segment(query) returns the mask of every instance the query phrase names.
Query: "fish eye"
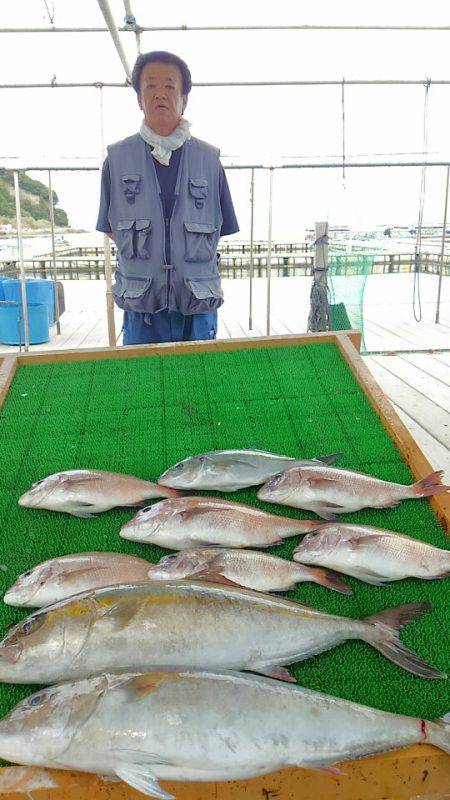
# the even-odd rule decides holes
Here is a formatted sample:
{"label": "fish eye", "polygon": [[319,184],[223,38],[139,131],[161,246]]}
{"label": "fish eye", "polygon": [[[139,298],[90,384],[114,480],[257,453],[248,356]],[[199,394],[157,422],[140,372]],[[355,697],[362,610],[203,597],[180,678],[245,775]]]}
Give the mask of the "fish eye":
{"label": "fish eye", "polygon": [[45,614],[40,614],[32,618],[24,621],[20,629],[20,634],[24,635],[28,635],[29,633],[34,632],[44,624]]}
{"label": "fish eye", "polygon": [[178,557],[178,554],[171,554],[173,555],[168,555],[163,557],[159,562],[159,566],[166,566],[171,564],[175,562]]}
{"label": "fish eye", "polygon": [[31,570],[30,570],[26,572],[22,575],[23,578],[27,578],[27,577],[31,576],[33,571]]}
{"label": "fish eye", "polygon": [[32,484],[32,488],[35,488],[39,486],[44,483],[45,479],[42,479]]}
{"label": "fish eye", "polygon": [[28,704],[31,708],[32,707],[39,705],[45,698],[45,694],[41,693],[42,694],[35,695],[29,698],[28,700]]}
{"label": "fish eye", "polygon": [[275,475],[265,484],[265,487],[270,488],[268,487],[272,488],[278,485],[283,477],[283,473],[279,473]]}
{"label": "fish eye", "polygon": [[174,472],[178,472],[182,470],[183,468],[183,464],[184,463],[180,462],[171,467],[171,471]]}

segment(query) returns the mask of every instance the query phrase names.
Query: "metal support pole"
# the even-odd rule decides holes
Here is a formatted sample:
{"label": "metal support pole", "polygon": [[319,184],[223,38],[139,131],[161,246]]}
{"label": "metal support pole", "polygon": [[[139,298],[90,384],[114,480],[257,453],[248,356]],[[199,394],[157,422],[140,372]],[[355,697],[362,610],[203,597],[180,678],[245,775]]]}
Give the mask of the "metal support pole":
{"label": "metal support pole", "polygon": [[[112,282],[111,253],[110,240],[107,234],[104,234],[103,240],[104,250],[104,263],[106,291],[106,305],[107,317],[108,337],[109,347],[116,347],[115,319],[114,318],[114,300],[112,292]],[[100,85],[100,125],[101,147],[100,168],[101,170],[105,154],[104,129],[103,99],[102,88]]]}
{"label": "metal support pole", "polygon": [[253,284],[254,262],[254,169],[252,168],[251,173],[250,196],[251,217],[250,224],[250,254],[249,277],[249,329],[253,330]]}
{"label": "metal support pole", "polygon": [[[29,332],[28,307],[27,302],[26,292],[25,273],[23,253],[22,228],[20,197],[18,173],[15,169],[14,172],[14,183],[16,208],[17,230],[18,246],[20,266],[20,274],[24,328],[25,350],[28,353],[30,343]],[[21,342],[21,338],[19,335],[19,343]]]}
{"label": "metal support pole", "polygon": [[443,274],[444,262],[445,241],[446,235],[447,213],[448,203],[449,185],[450,171],[450,167],[447,165],[446,183],[445,204],[442,236],[441,253],[441,259],[439,276],[437,300],[435,323],[439,324],[441,288]]}
{"label": "metal support pole", "polygon": [[51,177],[51,170],[48,170],[49,201],[51,227],[52,249],[53,274],[54,292],[54,301],[55,319],[57,331],[57,334],[61,334],[59,301],[57,281],[56,255],[55,250],[55,233],[54,210]]}
{"label": "metal support pole", "polygon": [[119,56],[126,73],[127,80],[131,83],[131,71],[127,61],[127,59],[121,43],[117,27],[114,20],[109,4],[108,0],[98,0],[98,3],[101,10]]}
{"label": "metal support pole", "polygon": [[140,26],[137,25],[136,20],[131,8],[131,4],[130,0],[124,0],[124,5],[126,17],[125,20],[126,25],[126,29],[131,31],[134,30],[136,38],[136,42],[137,54],[139,57],[141,49],[140,45],[141,37],[141,31]]}
{"label": "metal support pole", "polygon": [[273,182],[274,168],[270,167],[270,179],[269,202],[268,241],[267,264],[267,302],[266,325],[266,335],[270,336],[270,312],[271,290],[271,262],[272,240],[272,218],[273,196]]}
{"label": "metal support pole", "polygon": [[308,323],[308,332],[317,332],[329,330],[330,323],[327,290],[328,248],[328,222],[315,222],[315,260],[313,274],[313,282],[311,290],[311,305]]}

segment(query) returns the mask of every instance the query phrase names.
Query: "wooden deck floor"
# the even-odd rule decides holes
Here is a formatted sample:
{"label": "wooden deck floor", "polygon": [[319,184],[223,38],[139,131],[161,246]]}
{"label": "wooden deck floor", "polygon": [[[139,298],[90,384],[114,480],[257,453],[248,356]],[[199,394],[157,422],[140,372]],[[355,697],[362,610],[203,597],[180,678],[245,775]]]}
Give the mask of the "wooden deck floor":
{"label": "wooden deck floor", "polygon": [[[445,480],[450,483],[450,277],[443,280],[440,325],[434,324],[438,278],[430,275],[420,276],[422,322],[415,321],[412,305],[413,291],[412,275],[377,276],[368,277],[365,296],[364,317],[366,350],[378,353],[365,356],[366,363],[433,466],[445,470]],[[103,281],[65,281],[66,310],[61,319],[61,334],[57,336],[55,327],[48,343],[32,346],[32,351],[107,346],[107,330]],[[218,338],[266,335],[266,283],[264,279],[255,279],[253,289],[253,327],[249,328],[249,280],[223,280],[226,301],[219,313]],[[306,331],[309,306],[310,278],[274,278],[271,283],[271,334],[300,333]],[[116,342],[121,343],[122,312],[116,308]],[[0,353],[15,353],[19,348],[0,345]],[[428,350],[439,352],[412,352]]]}

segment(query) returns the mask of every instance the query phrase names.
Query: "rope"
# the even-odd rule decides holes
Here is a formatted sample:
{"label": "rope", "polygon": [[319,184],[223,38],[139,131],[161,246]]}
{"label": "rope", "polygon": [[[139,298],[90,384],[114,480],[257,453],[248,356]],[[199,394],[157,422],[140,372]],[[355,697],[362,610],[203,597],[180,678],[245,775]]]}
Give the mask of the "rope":
{"label": "rope", "polygon": [[431,79],[427,78],[424,84],[425,88],[423,119],[423,144],[422,149],[424,153],[424,163],[422,167],[420,188],[419,195],[419,204],[418,221],[415,248],[415,267],[413,281],[413,312],[416,322],[422,321],[422,314],[420,290],[420,271],[421,259],[422,237],[422,229],[426,190],[426,166],[425,164],[428,151],[428,109],[429,91],[431,84]]}
{"label": "rope", "polygon": [[327,289],[314,281],[311,289],[310,298],[311,308],[308,319],[308,332],[316,332],[329,330],[330,324],[330,318],[329,305],[327,293]]}
{"label": "rope", "polygon": [[54,23],[54,19],[55,13],[54,4],[52,4],[52,12],[50,12],[47,2],[47,0],[44,0],[45,7],[51,24],[52,26]]}

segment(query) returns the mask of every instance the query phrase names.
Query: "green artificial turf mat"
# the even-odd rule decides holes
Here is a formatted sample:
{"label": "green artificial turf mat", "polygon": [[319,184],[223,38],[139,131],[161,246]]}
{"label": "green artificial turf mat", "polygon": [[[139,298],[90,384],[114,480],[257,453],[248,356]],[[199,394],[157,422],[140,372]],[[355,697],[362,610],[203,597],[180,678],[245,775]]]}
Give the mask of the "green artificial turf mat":
{"label": "green artificial turf mat", "polygon": [[[251,447],[271,450],[295,457],[313,457],[343,451],[337,466],[368,472],[383,479],[411,483],[412,475],[381,425],[335,345],[326,343],[299,347],[287,347],[20,367],[0,414],[0,458],[1,588],[3,593],[21,573],[45,559],[78,551],[117,550],[157,561],[166,550],[120,539],[117,531],[135,512],[129,509],[115,509],[89,521],[57,513],[20,508],[16,499],[35,481],[63,469],[86,468],[111,469],[156,481],[164,469],[186,456],[213,449]],[[408,674],[361,641],[346,643],[291,668],[300,684],[385,710],[433,719],[450,710],[450,680],[429,681]],[[448,620],[449,581],[405,580],[381,589],[346,577],[355,594],[350,598],[312,584],[301,584],[287,595],[331,613],[360,618],[391,606],[415,600],[431,600],[435,610],[404,629],[401,639],[423,658],[444,671],[449,671]],[[366,510],[345,516],[346,521],[371,524],[409,534],[444,548],[449,545],[426,500],[406,501],[394,510]],[[249,503],[279,515],[307,518],[313,514],[257,501],[255,488],[224,496]],[[33,690],[29,687],[0,685],[0,716]],[[0,604],[0,630],[25,616],[27,612]],[[289,558],[299,540],[296,536],[270,552]]]}

